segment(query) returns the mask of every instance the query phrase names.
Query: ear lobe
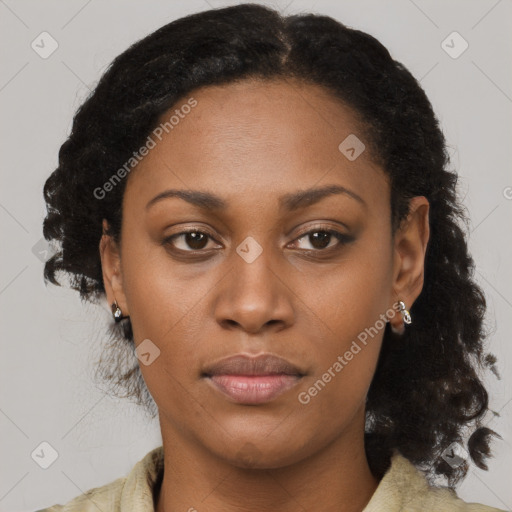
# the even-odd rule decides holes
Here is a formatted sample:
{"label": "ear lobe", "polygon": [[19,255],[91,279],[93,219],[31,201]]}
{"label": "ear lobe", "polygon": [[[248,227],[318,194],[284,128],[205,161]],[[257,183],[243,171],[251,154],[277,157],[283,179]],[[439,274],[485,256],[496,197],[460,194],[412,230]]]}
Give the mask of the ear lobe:
{"label": "ear lobe", "polygon": [[420,294],[423,287],[425,254],[430,234],[429,221],[429,202],[424,196],[416,196],[410,202],[409,214],[395,234],[394,253],[395,251],[394,262],[395,262],[393,288],[395,295],[394,299],[403,301],[409,309]]}
{"label": "ear lobe", "polygon": [[114,240],[111,235],[108,235],[108,223],[104,218],[103,223],[103,234],[100,241],[99,248],[102,270],[103,279],[107,301],[110,305],[116,300],[124,315],[128,315],[128,311],[124,293],[121,269],[119,248],[117,244]]}

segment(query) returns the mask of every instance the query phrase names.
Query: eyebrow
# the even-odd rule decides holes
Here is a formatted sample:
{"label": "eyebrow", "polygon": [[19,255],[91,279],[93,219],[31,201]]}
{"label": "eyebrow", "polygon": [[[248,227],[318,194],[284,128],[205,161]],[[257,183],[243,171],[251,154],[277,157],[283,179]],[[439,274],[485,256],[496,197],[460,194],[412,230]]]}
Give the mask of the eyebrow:
{"label": "eyebrow", "polygon": [[[339,194],[343,194],[361,203],[364,207],[368,204],[356,193],[346,188],[339,185],[328,185],[323,187],[307,189],[296,192],[283,195],[279,199],[279,207],[288,211],[294,211],[314,204],[329,196]],[[176,197],[186,201],[191,204],[204,210],[213,211],[221,211],[227,209],[228,203],[220,197],[214,194],[202,191],[192,190],[169,189],[159,194],[150,200],[146,206],[146,211],[156,203],[164,199]]]}

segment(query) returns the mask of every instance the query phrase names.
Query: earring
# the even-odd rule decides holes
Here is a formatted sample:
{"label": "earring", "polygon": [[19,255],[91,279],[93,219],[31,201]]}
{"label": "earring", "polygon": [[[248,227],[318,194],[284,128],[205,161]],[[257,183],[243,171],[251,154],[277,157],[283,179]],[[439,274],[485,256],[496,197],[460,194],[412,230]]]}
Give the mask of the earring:
{"label": "earring", "polygon": [[399,301],[400,312],[402,316],[403,320],[406,324],[411,324],[412,321],[411,316],[409,312],[406,308],[405,304],[403,301]]}
{"label": "earring", "polygon": [[404,324],[410,324],[412,321],[411,316],[409,312],[406,308],[405,303],[402,301],[398,301],[399,311],[402,317],[403,321],[403,323],[398,327],[391,325],[391,328],[392,332],[398,335],[402,335],[405,331],[405,327]]}
{"label": "earring", "polygon": [[121,321],[123,315],[121,310],[116,300],[114,300],[114,301],[111,305],[112,314],[115,321],[117,323]]}

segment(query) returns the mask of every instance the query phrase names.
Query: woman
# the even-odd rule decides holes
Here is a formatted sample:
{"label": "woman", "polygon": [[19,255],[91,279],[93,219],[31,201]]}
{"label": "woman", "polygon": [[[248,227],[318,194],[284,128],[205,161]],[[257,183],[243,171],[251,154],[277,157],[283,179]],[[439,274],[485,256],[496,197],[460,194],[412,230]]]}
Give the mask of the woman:
{"label": "woman", "polygon": [[[164,26],[118,56],[75,116],[72,133],[59,152],[59,165],[44,186],[48,212],[44,225],[45,238],[59,242],[62,250],[46,263],[45,278],[56,284],[56,272],[66,272],[83,299],[108,301],[116,325],[113,357],[121,362],[123,350],[133,352],[130,366],[100,370],[159,417],[163,444],[146,455],[126,477],[45,510],[153,511],[308,510],[340,511],[498,510],[482,505],[464,503],[453,490],[472,462],[484,469],[492,431],[482,423],[489,399],[478,373],[482,366],[492,367],[493,357],[484,353],[484,296],[472,278],[473,264],[460,224],[464,216],[456,195],[457,175],[449,170],[445,141],[428,99],[416,80],[376,39],[325,16],[307,14],[285,17],[260,5],[245,4],[191,15]],[[444,476],[448,487],[429,485]]]}

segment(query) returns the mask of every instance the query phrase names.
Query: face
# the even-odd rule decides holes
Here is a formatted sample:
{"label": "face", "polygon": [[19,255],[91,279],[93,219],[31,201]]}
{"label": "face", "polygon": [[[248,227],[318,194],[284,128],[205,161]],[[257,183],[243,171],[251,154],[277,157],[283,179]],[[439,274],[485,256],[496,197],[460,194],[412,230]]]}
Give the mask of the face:
{"label": "face", "polygon": [[[102,239],[102,261],[108,299],[115,299],[132,322],[135,345],[149,353],[147,365],[139,361],[143,377],[159,409],[161,429],[193,442],[213,455],[237,464],[245,447],[252,445],[254,463],[263,467],[279,467],[312,455],[353,429],[363,432],[365,399],[378,358],[384,327],[383,315],[401,298],[409,307],[421,288],[425,235],[425,215],[412,218],[409,229],[393,238],[390,221],[390,187],[385,173],[373,162],[368,148],[354,159],[350,151],[343,153],[338,146],[352,133],[365,143],[354,113],[320,87],[289,81],[247,81],[199,89],[174,106],[161,120],[166,121],[177,108],[182,115],[161,138],[129,175],[123,201],[123,223],[119,248],[107,236]],[[293,375],[247,376],[233,367],[212,378],[203,373],[220,359],[242,353],[249,356],[268,354],[283,358],[298,371]],[[193,108],[179,109],[192,97],[197,103]]]}

